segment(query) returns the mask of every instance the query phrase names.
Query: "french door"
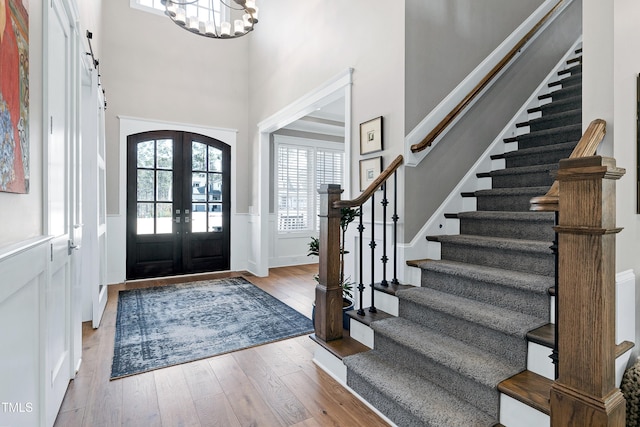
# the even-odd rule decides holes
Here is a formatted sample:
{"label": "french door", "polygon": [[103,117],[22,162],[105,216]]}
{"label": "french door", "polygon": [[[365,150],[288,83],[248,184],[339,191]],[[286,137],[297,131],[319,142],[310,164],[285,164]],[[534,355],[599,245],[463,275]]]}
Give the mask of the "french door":
{"label": "french door", "polygon": [[127,187],[127,279],[134,279],[213,271],[228,270],[230,265],[230,147],[221,141],[195,133],[172,131],[153,131],[128,136]]}

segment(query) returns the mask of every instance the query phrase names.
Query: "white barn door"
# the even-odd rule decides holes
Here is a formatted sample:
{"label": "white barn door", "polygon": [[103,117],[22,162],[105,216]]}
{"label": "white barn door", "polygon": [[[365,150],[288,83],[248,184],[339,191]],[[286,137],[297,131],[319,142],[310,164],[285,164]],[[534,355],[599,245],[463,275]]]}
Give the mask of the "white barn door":
{"label": "white barn door", "polygon": [[82,321],[91,321],[94,328],[99,326],[107,302],[106,261],[106,186],[104,120],[104,97],[99,83],[98,72],[89,62],[91,57],[86,57],[87,63],[83,73],[81,126],[82,130],[82,168],[80,176],[82,183],[83,242],[82,249],[82,267],[80,272],[83,290],[83,300]]}

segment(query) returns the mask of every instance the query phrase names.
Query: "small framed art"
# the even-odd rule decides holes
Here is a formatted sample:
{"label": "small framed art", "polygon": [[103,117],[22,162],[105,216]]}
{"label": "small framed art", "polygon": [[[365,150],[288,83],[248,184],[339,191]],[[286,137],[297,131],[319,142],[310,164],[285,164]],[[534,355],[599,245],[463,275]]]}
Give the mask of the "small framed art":
{"label": "small framed art", "polygon": [[382,157],[381,156],[368,159],[360,160],[360,191],[364,191],[380,174],[382,170]]}
{"label": "small framed art", "polygon": [[383,137],[382,133],[383,129],[382,124],[382,116],[381,116],[360,124],[360,154],[363,155],[383,150]]}

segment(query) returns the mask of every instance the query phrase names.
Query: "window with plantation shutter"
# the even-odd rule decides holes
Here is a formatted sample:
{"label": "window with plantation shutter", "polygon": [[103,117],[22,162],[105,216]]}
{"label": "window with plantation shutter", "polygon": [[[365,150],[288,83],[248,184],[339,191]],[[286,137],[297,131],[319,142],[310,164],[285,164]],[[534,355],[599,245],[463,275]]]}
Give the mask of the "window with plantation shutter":
{"label": "window with plantation shutter", "polygon": [[304,145],[281,144],[277,144],[276,153],[277,219],[278,231],[284,233],[289,232],[317,230],[318,226],[319,201],[318,188],[323,184],[342,184],[344,165],[344,155],[342,151]]}
{"label": "window with plantation shutter", "polygon": [[[315,218],[319,215],[320,207],[319,209],[320,197],[317,191],[322,184],[343,184],[343,163],[344,155],[341,151],[321,149],[316,149],[316,177],[315,190]],[[319,230],[319,225],[317,219],[314,226],[316,230]]]}

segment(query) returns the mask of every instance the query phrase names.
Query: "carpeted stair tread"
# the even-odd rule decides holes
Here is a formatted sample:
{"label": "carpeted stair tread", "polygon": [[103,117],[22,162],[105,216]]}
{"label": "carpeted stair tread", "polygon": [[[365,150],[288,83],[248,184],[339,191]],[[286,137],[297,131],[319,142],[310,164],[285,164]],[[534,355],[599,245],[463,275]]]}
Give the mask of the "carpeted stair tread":
{"label": "carpeted stair tread", "polygon": [[559,75],[574,74],[583,72],[582,71],[582,64],[578,64],[571,67],[566,68],[562,70],[557,73]]}
{"label": "carpeted stair tread", "polygon": [[[578,56],[567,60],[566,63],[566,64],[570,65],[575,64],[581,64],[582,62],[582,56]],[[576,54],[581,53],[581,50],[580,52],[576,51]]]}
{"label": "carpeted stair tread", "polygon": [[[513,151],[507,152],[502,154],[499,158],[510,158],[524,156],[535,155],[539,155],[548,152],[552,152],[561,150],[568,149],[572,150],[577,144],[578,140],[550,145],[546,145],[528,148],[525,148]],[[496,154],[496,158],[498,158]]]}
{"label": "carpeted stair tread", "polygon": [[441,260],[419,263],[422,269],[421,286],[482,302],[544,319],[548,319],[550,308],[550,302],[548,292],[548,288],[553,285],[553,277],[546,275],[533,274],[529,271],[506,270],[492,266],[477,265],[464,262]]}
{"label": "carpeted stair tread", "polygon": [[563,143],[559,143],[550,145],[527,148],[522,149],[505,153],[501,156],[492,157],[492,159],[501,158],[505,160],[505,166],[510,167],[529,166],[553,163],[558,164],[559,160],[570,156],[578,141],[576,140]]}
{"label": "carpeted stair tread", "polygon": [[481,211],[529,211],[530,207],[530,198],[545,195],[550,187],[549,185],[541,186],[517,188],[499,188],[482,190],[478,190],[469,195],[476,197],[476,210]]}
{"label": "carpeted stair tread", "polygon": [[504,139],[505,142],[518,142],[518,148],[528,148],[538,146],[549,145],[557,143],[570,142],[568,141],[579,140],[582,134],[582,128],[581,124],[577,124],[536,131]]}
{"label": "carpeted stair tread", "polygon": [[523,166],[500,169],[489,172],[489,175],[492,177],[508,175],[512,175],[530,173],[541,172],[545,172],[559,168],[557,164],[545,164],[543,165],[539,165]]}
{"label": "carpeted stair tread", "polygon": [[478,190],[472,193],[477,197],[480,196],[509,196],[524,195],[533,197],[542,195],[546,194],[549,188],[548,186],[539,186],[537,187],[511,188],[485,189],[486,190]]}
{"label": "carpeted stair tread", "polygon": [[554,218],[554,214],[550,212],[537,212],[533,211],[521,212],[491,211],[467,211],[455,214],[457,219],[463,219],[467,218],[474,219],[484,219],[500,221],[501,220],[519,221],[526,222],[533,222],[548,223],[549,221],[553,222]]}
{"label": "carpeted stair tread", "polygon": [[563,87],[563,88],[581,84],[582,82],[582,73],[581,72],[577,73],[574,73],[570,75],[550,83],[547,86],[551,88],[559,86]]}
{"label": "carpeted stair tread", "polygon": [[443,260],[431,260],[429,261],[418,261],[417,266],[422,269],[428,271],[434,271],[455,276],[460,276],[482,282],[477,285],[482,287],[482,283],[492,283],[509,288],[519,289],[542,295],[548,295],[548,290],[554,283],[554,278],[552,277],[491,267],[469,264],[455,261]]}
{"label": "carpeted stair tread", "polygon": [[535,240],[552,242],[554,238],[554,214],[550,212],[536,212],[530,211],[526,212],[492,211],[472,211],[470,212],[463,212],[454,216],[459,220],[460,234],[465,234],[489,236],[518,239]]}
{"label": "carpeted stair tread", "polygon": [[461,245],[476,247],[528,252],[546,254],[550,254],[549,242],[529,240],[500,238],[487,236],[463,235],[438,235],[436,236],[427,236],[427,240],[442,243],[453,243]]}
{"label": "carpeted stair tread", "polygon": [[564,99],[582,94],[582,85],[574,85],[568,87],[559,89],[540,96],[537,98],[540,100],[549,99],[557,100]]}
{"label": "carpeted stair tread", "polygon": [[345,358],[344,362],[347,367],[347,384],[375,407],[379,409],[398,426],[407,427],[441,427],[445,426],[474,427],[490,427],[499,421],[468,403],[455,397],[440,387],[424,379],[417,380],[415,373],[382,358],[374,350]]}
{"label": "carpeted stair tread", "polygon": [[440,250],[442,259],[500,268],[507,270],[515,270],[550,276],[554,275],[553,255],[549,247],[550,243],[546,241],[529,240],[487,236],[469,235],[442,235],[438,236],[427,236],[427,240],[441,243]]}
{"label": "carpeted stair tread", "polygon": [[432,310],[443,312],[450,316],[480,325],[485,328],[497,331],[503,334],[525,339],[527,331],[540,326],[546,322],[539,318],[499,307],[487,303],[479,302],[432,289],[422,287],[402,291],[398,293],[400,300],[400,317],[402,317],[402,300],[406,300],[423,307],[427,307]]}
{"label": "carpeted stair tread", "polygon": [[542,112],[543,116],[547,114],[552,114],[556,112],[566,111],[570,109],[581,108],[582,102],[582,98],[581,94],[574,96],[554,101],[526,110],[530,113]]}
{"label": "carpeted stair tread", "polygon": [[446,335],[401,318],[390,318],[373,323],[372,327],[376,333],[384,336],[398,344],[409,348],[422,357],[433,360],[459,374],[470,378],[486,387],[495,388],[503,380],[521,371],[522,368],[508,364],[500,360],[494,355]]}
{"label": "carpeted stair tread", "polygon": [[573,110],[550,114],[541,117],[516,124],[516,128],[529,127],[531,131],[535,131],[547,129],[554,127],[571,125],[581,123],[582,117],[582,112],[579,108]]}
{"label": "carpeted stair tread", "polygon": [[[488,177],[492,178],[492,188],[509,188],[534,187],[546,185],[551,186],[555,178],[554,177],[558,169],[558,162],[551,164],[547,164],[527,166],[513,166],[493,171],[488,173]],[[478,174],[478,178],[484,175]]]}

